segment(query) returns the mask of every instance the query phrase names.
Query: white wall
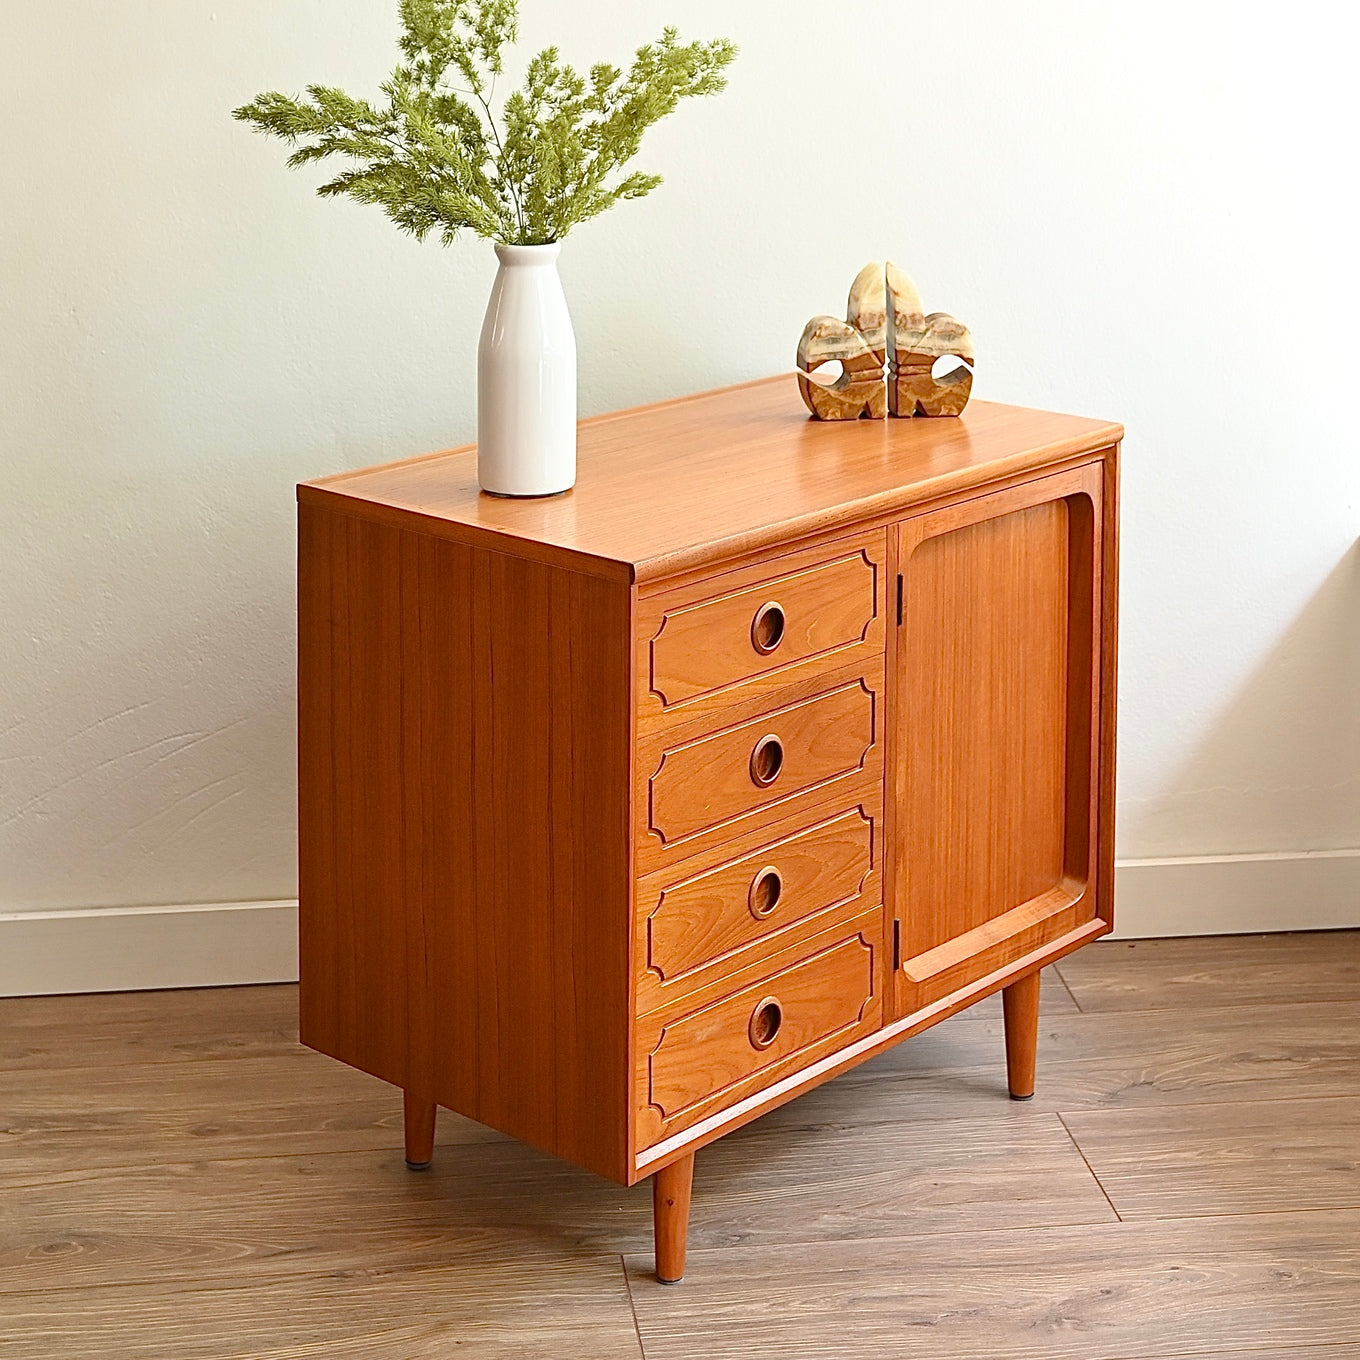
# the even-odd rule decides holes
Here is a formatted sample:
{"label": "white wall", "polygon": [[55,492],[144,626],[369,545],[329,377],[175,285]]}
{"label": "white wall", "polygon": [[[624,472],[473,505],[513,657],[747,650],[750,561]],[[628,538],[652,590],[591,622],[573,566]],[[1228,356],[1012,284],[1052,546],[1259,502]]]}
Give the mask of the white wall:
{"label": "white wall", "polygon": [[[1120,854],[1127,860],[1230,862],[1360,848],[1360,459],[1350,408],[1357,364],[1352,19],[1340,5],[1007,3],[827,5],[820,0],[523,0],[526,44],[558,40],[572,60],[620,59],[670,21],[692,36],[731,34],[743,48],[728,91],[652,132],[641,163],[667,175],[660,191],[581,228],[563,251],[587,413],[787,369],[805,317],[837,307],[862,261],[888,253],[915,273],[929,303],[964,317],[980,341],[979,395],[1125,421]],[[471,438],[476,334],[494,266],[489,245],[416,246],[373,210],[314,198],[315,174],[285,172],[282,150],[227,117],[257,90],[322,80],[372,92],[394,57],[395,0],[66,1],[10,8],[0,49],[0,222],[5,325],[0,330],[0,694],[0,911],[14,971],[62,985],[65,952],[87,950],[123,906],[282,900],[294,896],[292,488],[295,480]],[[1263,886],[1253,914],[1234,911],[1246,884],[1170,899],[1145,886],[1129,899],[1129,928],[1231,929],[1235,925],[1360,924],[1360,857],[1336,855],[1339,888]],[[218,971],[165,974],[168,981],[261,972],[225,947]],[[242,918],[203,912],[230,942]]]}

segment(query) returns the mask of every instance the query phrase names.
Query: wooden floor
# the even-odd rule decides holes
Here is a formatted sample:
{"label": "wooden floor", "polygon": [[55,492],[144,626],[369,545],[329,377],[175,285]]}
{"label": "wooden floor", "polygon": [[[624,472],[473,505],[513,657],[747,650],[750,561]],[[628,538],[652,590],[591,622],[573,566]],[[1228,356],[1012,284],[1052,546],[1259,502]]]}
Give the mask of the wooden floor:
{"label": "wooden floor", "polygon": [[403,1169],[398,1093],[296,1044],[294,987],[0,1001],[0,1357],[9,1360],[343,1357],[548,1357],[574,1360],[805,1357],[946,1360],[1170,1360],[1355,1360],[1360,1345],[1360,932],[1094,945],[1045,974],[1038,1096],[1026,1105],[1006,1099],[999,1005],[994,1001],[918,1037],[699,1154],[688,1275],[677,1289],[651,1279],[649,1188],[625,1191],[442,1112],[434,1170],[416,1175]]}

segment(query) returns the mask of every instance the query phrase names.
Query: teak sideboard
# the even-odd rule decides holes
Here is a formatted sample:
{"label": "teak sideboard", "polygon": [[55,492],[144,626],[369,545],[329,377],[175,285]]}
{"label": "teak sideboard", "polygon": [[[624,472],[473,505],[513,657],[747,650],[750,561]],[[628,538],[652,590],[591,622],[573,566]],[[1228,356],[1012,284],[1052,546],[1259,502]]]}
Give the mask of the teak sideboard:
{"label": "teak sideboard", "polygon": [[301,1035],[306,1044],[404,1088],[407,1162],[428,1164],[440,1104],[625,1185],[652,1176],[658,1278],[682,1276],[694,1153],[706,1143],[1000,989],[1011,1095],[1033,1093],[1040,968],[1111,929],[1119,440],[1116,424],[975,401],[959,419],[811,422],[788,376],[583,422],[576,489],[558,498],[510,501],[478,493],[474,450],[437,454],[304,483],[299,494]]}

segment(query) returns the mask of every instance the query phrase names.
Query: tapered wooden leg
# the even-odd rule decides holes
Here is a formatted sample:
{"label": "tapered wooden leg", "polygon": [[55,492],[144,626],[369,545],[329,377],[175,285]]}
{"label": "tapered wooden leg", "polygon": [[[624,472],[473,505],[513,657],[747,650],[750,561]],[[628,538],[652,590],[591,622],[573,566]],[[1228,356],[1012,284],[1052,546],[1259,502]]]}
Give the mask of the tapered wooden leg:
{"label": "tapered wooden leg", "polygon": [[653,1175],[654,1232],[656,1276],[662,1284],[677,1284],[684,1276],[694,1158],[692,1153],[661,1169]]}
{"label": "tapered wooden leg", "polygon": [[1009,1092],[1013,1100],[1028,1100],[1034,1095],[1039,1015],[1040,975],[1037,971],[1003,989],[1003,1009]]}
{"label": "tapered wooden leg", "polygon": [[412,1170],[426,1170],[431,1163],[435,1131],[437,1107],[435,1103],[416,1096],[410,1091],[404,1091],[404,1121],[406,1166]]}

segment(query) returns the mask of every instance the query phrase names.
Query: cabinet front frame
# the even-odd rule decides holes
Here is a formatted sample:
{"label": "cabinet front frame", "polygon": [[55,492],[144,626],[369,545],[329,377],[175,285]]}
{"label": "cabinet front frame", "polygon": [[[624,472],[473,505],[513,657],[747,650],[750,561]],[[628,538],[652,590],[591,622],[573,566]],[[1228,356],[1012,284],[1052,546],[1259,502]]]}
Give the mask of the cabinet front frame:
{"label": "cabinet front frame", "polygon": [[[1115,443],[1060,457],[1038,472],[1008,473],[962,495],[926,497],[912,509],[866,517],[860,532],[886,535],[881,686],[885,701],[883,732],[889,766],[883,773],[883,893],[882,974],[886,975],[881,1028],[740,1097],[654,1143],[634,1135],[631,1184],[655,1173],[658,1169],[971,1006],[987,996],[1107,934],[1113,927],[1113,828],[1116,714],[1119,445]],[[903,1002],[903,974],[894,957],[896,855],[900,844],[892,763],[897,727],[896,658],[900,629],[894,626],[896,581],[901,561],[901,529],[912,522],[957,517],[958,527],[1006,510],[1076,495],[1085,499],[1090,513],[1092,710],[1088,881],[1075,910],[1049,917],[1038,931],[1025,932],[983,956],[938,999],[914,1007]],[[647,611],[673,592],[709,592],[714,566],[679,574],[660,587],[638,587],[641,608]],[[790,546],[783,555],[765,550],[715,570],[740,573],[736,580],[755,579],[772,561],[796,551]],[[849,537],[844,528],[799,539],[798,556],[813,560]],[[644,750],[653,725],[639,714],[638,733]],[[816,692],[807,681],[791,688],[800,693]],[[750,831],[732,840],[741,846],[754,838]],[[695,859],[716,857],[716,845]],[[637,643],[650,636],[643,627],[635,636]]]}

